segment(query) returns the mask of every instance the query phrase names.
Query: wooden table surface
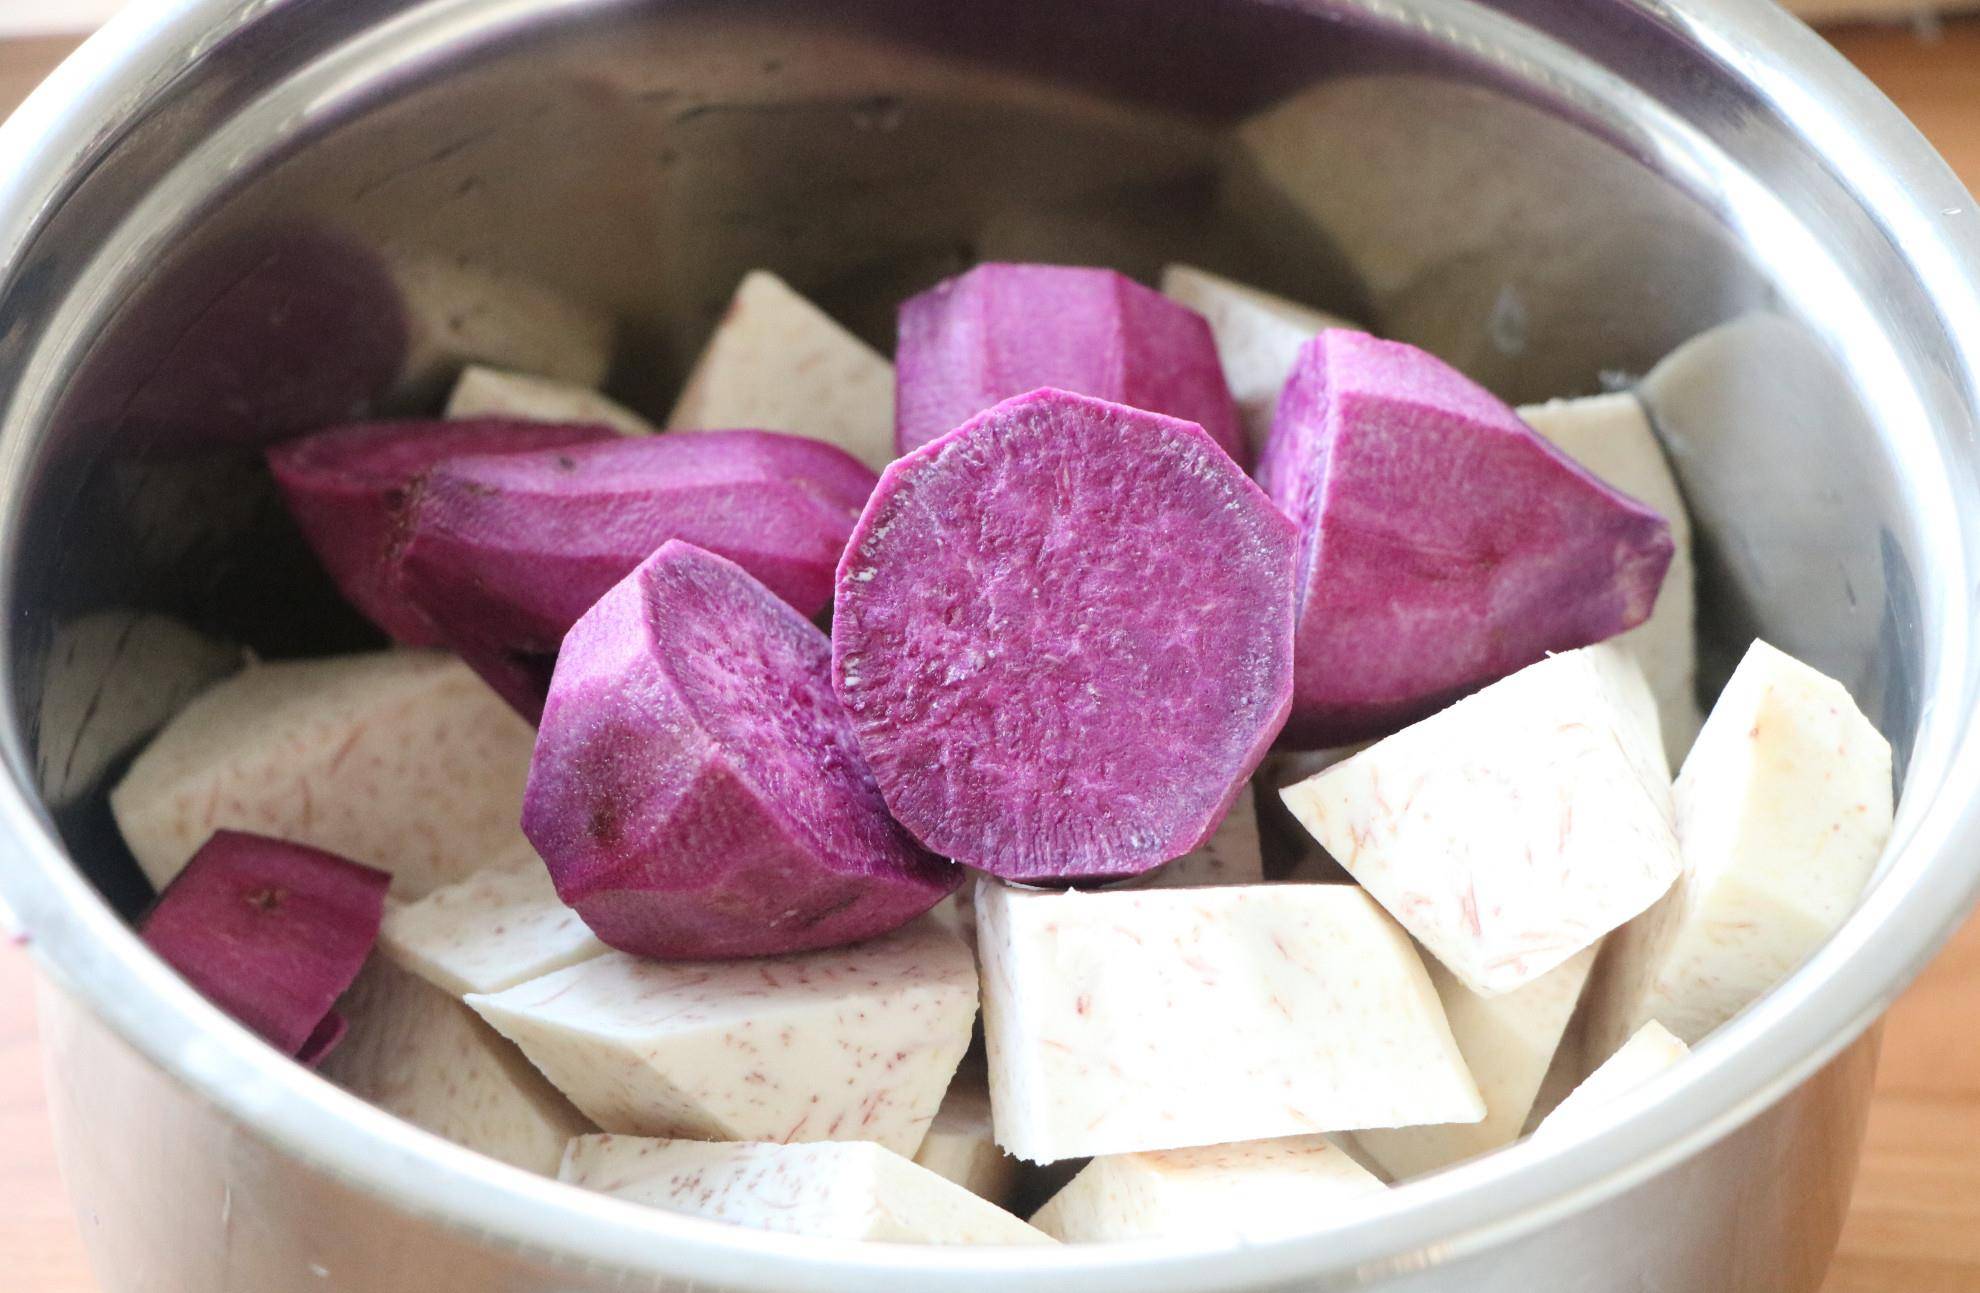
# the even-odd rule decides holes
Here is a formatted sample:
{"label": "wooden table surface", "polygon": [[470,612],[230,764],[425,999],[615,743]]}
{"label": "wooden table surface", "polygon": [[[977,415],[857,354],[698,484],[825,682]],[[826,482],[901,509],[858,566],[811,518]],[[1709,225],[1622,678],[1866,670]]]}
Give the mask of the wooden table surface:
{"label": "wooden table surface", "polygon": [[[1980,1290],[1980,1023],[1980,919],[1975,919],[1899,1003],[1889,1018],[1866,1151],[1850,1215],[1826,1293],[1975,1293]],[[91,1293],[96,1287],[86,1267],[73,1213],[61,1189],[43,1111],[42,1075],[35,1040],[27,957],[0,944],[0,1285],[30,1293]],[[1913,117],[1975,190],[1980,190],[1980,18],[1951,22],[1932,40],[1905,29],[1844,29],[1831,35]],[[0,112],[10,108],[73,45],[68,40],[0,42]]]}

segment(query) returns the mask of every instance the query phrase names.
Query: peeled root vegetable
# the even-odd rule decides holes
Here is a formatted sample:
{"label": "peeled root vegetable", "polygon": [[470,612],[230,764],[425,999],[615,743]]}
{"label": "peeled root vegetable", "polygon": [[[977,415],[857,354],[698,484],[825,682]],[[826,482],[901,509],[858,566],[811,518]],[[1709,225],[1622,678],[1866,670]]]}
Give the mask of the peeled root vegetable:
{"label": "peeled root vegetable", "polygon": [[1582,1133],[1600,1128],[1609,1119],[1606,1107],[1680,1062],[1689,1052],[1689,1047],[1656,1020],[1644,1024],[1534,1128],[1534,1137]]}
{"label": "peeled root vegetable", "polygon": [[235,831],[216,831],[164,891],[139,927],[142,939],[207,998],[283,1052],[312,1064],[322,1059],[342,1035],[342,1021],[331,1008],[357,976],[377,938],[390,875],[315,848]]}
{"label": "peeled root vegetable", "polygon": [[563,636],[591,606],[663,544],[677,538],[737,562],[806,617],[817,614],[830,599],[833,567],[876,477],[840,449],[801,437],[738,429],[694,435],[618,438],[535,453],[456,458],[428,472],[412,515],[402,558],[405,590],[453,648],[524,717],[537,718]]}
{"label": "peeled root vegetable", "polygon": [[592,388],[567,382],[470,363],[461,373],[448,399],[445,414],[448,419],[515,418],[544,422],[604,425],[624,435],[654,434],[657,428],[636,413]]}
{"label": "peeled root vegetable", "polygon": [[790,952],[852,942],[890,931],[932,907],[960,883],[961,870],[923,851],[888,815],[830,682],[830,644],[819,630],[734,563],[685,543],[669,542],[610,592],[570,630],[542,721],[523,809],[523,827],[555,877],[559,893],[607,944],[641,956],[712,960]]}
{"label": "peeled root vegetable", "polygon": [[324,430],[274,447],[267,452],[268,463],[290,513],[344,596],[391,637],[409,646],[438,646],[443,637],[424,613],[407,602],[400,585],[397,550],[404,539],[408,507],[420,478],[439,461],[459,455],[514,452],[562,446],[610,437],[610,429],[593,424],[554,424],[488,418],[456,421],[407,420],[356,424]]}
{"label": "peeled root vegetable", "polygon": [[1285,390],[1259,475],[1269,494],[1300,525],[1298,633],[1293,704],[1285,741],[1302,749],[1341,745],[1386,733],[1436,711],[1467,692],[1557,652],[1596,643],[1641,623],[1650,613],[1674,550],[1669,525],[1654,512],[1603,484],[1530,429],[1504,404],[1442,362],[1411,346],[1335,329],[1307,344]]}
{"label": "peeled root vegetable", "polygon": [[1208,323],[1193,311],[1111,270],[1084,267],[991,263],[939,284],[901,306],[896,361],[896,449],[903,455],[936,439],[995,404],[1041,387],[1053,387],[1196,423],[1243,468],[1251,461],[1245,435]]}
{"label": "peeled root vegetable", "polygon": [[834,682],[890,810],[930,850],[1011,880],[1126,879],[1196,849],[1223,818],[1284,721],[1291,679],[1293,526],[1199,427],[1158,415],[1050,389],[1007,401],[888,469],[840,562],[833,625]]}

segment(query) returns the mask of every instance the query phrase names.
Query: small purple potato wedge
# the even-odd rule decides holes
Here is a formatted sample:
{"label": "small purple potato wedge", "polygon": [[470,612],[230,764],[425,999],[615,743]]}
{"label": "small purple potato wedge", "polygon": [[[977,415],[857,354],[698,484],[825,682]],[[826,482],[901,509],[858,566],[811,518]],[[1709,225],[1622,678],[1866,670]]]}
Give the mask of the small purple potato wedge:
{"label": "small purple potato wedge", "polygon": [[204,996],[280,1050],[314,1067],[342,1037],[343,1023],[332,1007],[357,976],[378,937],[390,875],[316,848],[225,829],[214,834],[160,896],[141,924],[141,938]]}
{"label": "small purple potato wedge", "polygon": [[405,645],[436,646],[443,639],[421,610],[407,603],[400,588],[396,558],[408,505],[420,478],[439,461],[459,455],[511,452],[562,446],[612,436],[610,428],[587,424],[544,423],[499,419],[445,421],[408,420],[353,424],[317,432],[269,449],[266,458],[286,504],[305,537],[346,598],[388,634]]}
{"label": "small purple potato wedge", "polygon": [[902,455],[926,444],[1001,401],[1043,387],[1053,387],[1197,423],[1242,467],[1251,461],[1239,412],[1228,388],[1209,324],[1194,311],[1112,270],[1064,266],[990,263],[944,282],[902,304],[896,358],[896,447]]}
{"label": "small purple potato wedge", "polygon": [[1283,724],[1291,692],[1294,528],[1216,443],[1194,424],[1062,391],[1045,390],[1007,401],[887,469],[839,566],[834,618],[834,681],[890,810],[929,850],[1007,879],[1040,882],[1130,878],[1193,851],[1213,833]]}
{"label": "small purple potato wedge", "polygon": [[1298,633],[1293,704],[1284,742],[1311,750],[1380,736],[1434,713],[1466,693],[1556,653],[1600,642],[1642,622],[1650,613],[1674,549],[1669,524],[1652,510],[1608,487],[1532,431],[1503,403],[1435,357],[1408,345],[1332,329],[1307,344],[1286,387],[1258,478],[1300,528]]}
{"label": "small purple potato wedge", "polygon": [[854,942],[893,930],[935,905],[961,883],[961,870],[922,851],[888,815],[830,684],[830,645],[823,633],[736,564],[685,542],[667,542],[585,614],[568,635],[551,684],[525,798],[522,825],[556,880],[558,893],[606,944],[637,955],[667,959],[722,959],[796,952]]}
{"label": "small purple potato wedge", "polygon": [[876,476],[838,448],[801,437],[761,431],[733,431],[612,439],[530,453],[456,458],[429,471],[413,511],[402,559],[404,590],[455,651],[526,718],[539,718],[560,644],[577,619],[661,545],[675,538],[712,551],[738,564],[807,617],[829,602],[834,566]]}

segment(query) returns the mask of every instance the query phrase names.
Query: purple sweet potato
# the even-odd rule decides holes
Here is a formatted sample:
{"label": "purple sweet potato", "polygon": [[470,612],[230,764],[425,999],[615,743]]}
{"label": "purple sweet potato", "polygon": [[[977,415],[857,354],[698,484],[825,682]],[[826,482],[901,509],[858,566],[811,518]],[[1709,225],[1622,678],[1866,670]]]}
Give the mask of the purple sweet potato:
{"label": "purple sweet potato", "polygon": [[1248,465],[1248,445],[1206,321],[1194,311],[1109,269],[994,263],[980,266],[908,300],[900,309],[897,354],[896,443],[902,455],[929,442],[1002,400],[1046,386],[1196,422],[1242,466]]}
{"label": "purple sweet potato", "polygon": [[1300,528],[1298,629],[1293,710],[1285,732],[1286,744],[1314,750],[1385,735],[1547,655],[1600,642],[1641,622],[1650,612],[1674,548],[1668,525],[1658,514],[1603,484],[1526,426],[1506,405],[1438,359],[1412,346],[1334,329],[1306,344],[1283,394],[1259,473],[1262,484]]}
{"label": "purple sweet potato", "polygon": [[341,1038],[344,1025],[331,1008],[356,977],[378,936],[390,875],[316,848],[242,832],[216,831],[165,889],[140,926],[141,938],[207,998],[277,1048],[314,1066]]}
{"label": "purple sweet potato", "polygon": [[348,1019],[334,1008],[319,1023],[294,1057],[298,1063],[312,1069],[317,1068],[343,1040],[349,1030]]}
{"label": "purple sweet potato", "polygon": [[559,645],[577,619],[663,543],[677,538],[734,560],[807,617],[829,602],[834,564],[877,477],[843,450],[803,437],[760,431],[734,430],[601,441],[539,452],[453,459],[428,472],[413,510],[402,558],[404,589],[452,648],[526,718],[539,717]]}
{"label": "purple sweet potato", "polygon": [[443,421],[407,420],[352,424],[318,432],[268,450],[268,463],[292,516],[346,598],[397,641],[414,646],[439,645],[442,637],[421,611],[407,603],[400,588],[396,560],[407,505],[424,473],[441,460],[460,455],[538,450],[611,437],[613,431],[603,426],[491,419]]}
{"label": "purple sweet potato", "polygon": [[1047,882],[1139,875],[1198,846],[1217,825],[1278,732],[1288,709],[1292,676],[1295,528],[1202,429],[1180,420],[1048,389],[1007,401],[888,467],[839,565],[833,630],[834,682],[890,810],[930,850],[1008,879]]}
{"label": "purple sweet potato", "polygon": [[609,592],[570,631],[557,664],[525,793],[523,828],[551,871],[559,894],[606,944],[657,959],[718,959],[794,952],[856,941],[890,931],[930,908],[958,886],[962,870],[925,852],[889,817],[830,684],[830,645],[824,634],[737,564],[685,542],[668,542]]}

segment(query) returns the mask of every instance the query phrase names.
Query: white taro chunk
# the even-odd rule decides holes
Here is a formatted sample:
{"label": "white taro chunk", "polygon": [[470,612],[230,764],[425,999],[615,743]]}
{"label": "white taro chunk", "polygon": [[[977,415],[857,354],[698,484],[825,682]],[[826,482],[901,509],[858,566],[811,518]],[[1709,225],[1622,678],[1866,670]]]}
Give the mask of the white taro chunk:
{"label": "white taro chunk", "polygon": [[1337,1216],[1343,1205],[1384,1192],[1384,1184],[1325,1137],[1316,1135],[1169,1151],[1101,1156],[1094,1159],[1031,1218],[1032,1225],[1063,1242],[1099,1242],[1148,1238],[1223,1240],[1233,1242],[1272,1239],[1307,1231]]}
{"label": "white taro chunk", "polygon": [[916,1163],[1000,1206],[1006,1205],[1017,1185],[1018,1162],[1002,1151],[995,1142],[987,1077],[980,1063],[965,1062],[951,1083],[923,1141],[912,1157]]}
{"label": "white taro chunk", "polygon": [[1686,1044],[1654,1019],[1641,1027],[1632,1037],[1574,1089],[1532,1132],[1537,1137],[1599,1129],[1608,1119],[1607,1106],[1679,1063],[1690,1052]]}
{"label": "white taro chunk", "polygon": [[472,363],[463,369],[446,404],[445,416],[450,419],[500,417],[550,422],[605,425],[624,435],[653,434],[657,429],[650,422],[604,394],[587,386]]}
{"label": "white taro chunk", "polygon": [[1824,942],[1853,910],[1889,836],[1894,811],[1890,744],[1858,710],[1844,686],[1773,647],[1756,640],[1724,688],[1679,775],[1673,796],[1684,871],[1667,897],[1612,938],[1596,975],[1589,1042],[1593,1054],[1607,1053],[1651,1019],[1692,1045],[1785,977]]}
{"label": "white taro chunk", "polygon": [[601,955],[607,950],[573,910],[560,901],[546,868],[531,849],[414,902],[396,904],[387,912],[379,942],[394,959],[454,995],[495,992]]}
{"label": "white taro chunk", "polygon": [[1406,936],[1365,894],[1349,886],[1267,886],[1088,893],[1027,891],[985,881],[976,897],[990,1087],[997,1140],[1009,1152],[1033,1162],[1369,1127],[1478,1120],[1485,1112],[1421,962]]}
{"label": "white taro chunk", "polygon": [[976,1008],[976,975],[966,946],[926,917],[905,929],[855,946],[750,961],[664,964],[614,952],[493,995],[471,995],[467,1002],[516,1043],[559,1089],[604,1130],[639,1135],[770,1141],[869,1140],[910,1155],[922,1141],[970,1039]]}
{"label": "white taro chunk", "polygon": [[1673,554],[1649,618],[1613,639],[1638,657],[1657,702],[1667,758],[1681,761],[1703,722],[1696,697],[1695,601],[1691,527],[1682,495],[1661,444],[1640,401],[1633,394],[1621,393],[1552,401],[1519,409],[1520,418],[1554,445],[1613,488],[1649,506],[1669,522]]}
{"label": "white taro chunk", "polygon": [[1035,1244],[1053,1241],[1016,1217],[959,1186],[881,1146],[864,1142],[805,1144],[682,1141],[607,1135],[576,1138],[569,1146],[558,1176],[567,1183],[645,1205],[750,1227],[822,1238],[922,1244]]}
{"label": "white taro chunk", "polygon": [[1060,390],[1041,390],[1006,401],[891,467],[869,500],[838,567],[833,625],[833,681],[889,809],[932,852],[1011,880],[1120,880],[1146,872],[1203,844],[1240,794],[1284,720],[1292,681],[1293,526],[1196,425]]}
{"label": "white taro chunk", "polygon": [[459,661],[440,652],[399,650],[320,659],[257,664],[207,690],[177,715],[139,756],[110,797],[119,830],[149,879],[162,888],[213,831],[226,827],[311,845],[392,873],[394,896],[413,900],[527,846],[516,823],[535,733]]}
{"label": "white taro chunk", "polygon": [[374,957],[340,1007],[351,1025],[346,1039],[322,1066],[322,1073],[353,1093],[431,1133],[525,1170],[554,1175],[568,1140],[596,1129],[507,1041],[483,1023],[461,1000],[397,965],[387,955]]}
{"label": "white taro chunk", "polygon": [[1528,985],[1491,998],[1473,992],[1433,958],[1426,964],[1458,1046],[1485,1102],[1488,1115],[1480,1122],[1363,1131],[1354,1135],[1356,1147],[1392,1179],[1399,1180],[1429,1172],[1514,1142],[1522,1131],[1594,965],[1598,947],[1588,947]]}
{"label": "white taro chunk", "polygon": [[1647,684],[1633,657],[1604,644],[1554,656],[1492,685],[1281,794],[1294,816],[1421,944],[1475,992],[1495,996],[1531,983],[1646,908],[1668,889],[1680,870],[1668,779]]}
{"label": "white taro chunk", "polygon": [[877,471],[894,458],[894,368],[888,361],[771,273],[757,269],[745,276],[698,360],[666,424],[672,429],[746,428],[799,433],[835,444]]}
{"label": "white taro chunk", "polygon": [[1326,328],[1353,328],[1346,320],[1186,264],[1170,264],[1163,270],[1159,286],[1165,295],[1205,317],[1215,338],[1216,348],[1231,394],[1238,406],[1254,461],[1263,452],[1282,390],[1303,345]]}
{"label": "white taro chunk", "polygon": [[468,361],[532,373],[583,387],[597,387],[611,365],[614,327],[610,317],[538,281],[451,255],[414,249],[390,254],[392,276],[401,294],[407,324],[407,350],[401,381],[421,390],[435,388]]}

